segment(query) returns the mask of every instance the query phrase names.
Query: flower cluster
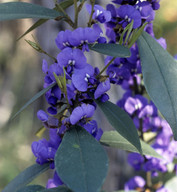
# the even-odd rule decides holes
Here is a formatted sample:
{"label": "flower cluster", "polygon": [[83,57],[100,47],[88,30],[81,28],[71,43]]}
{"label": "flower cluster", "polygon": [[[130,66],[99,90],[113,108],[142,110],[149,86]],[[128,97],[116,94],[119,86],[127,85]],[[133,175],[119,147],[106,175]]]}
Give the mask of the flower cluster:
{"label": "flower cluster", "polygon": [[[173,158],[177,156],[176,143],[171,140],[172,133],[167,122],[160,117],[156,108],[152,101],[149,101],[144,97],[145,89],[142,83],[141,67],[140,62],[138,48],[135,43],[131,48],[131,56],[128,58],[115,58],[108,56],[105,60],[105,64],[107,68],[106,75],[102,75],[99,69],[87,63],[85,52],[89,52],[89,44],[102,43],[119,43],[123,34],[123,40],[127,39],[126,34],[123,33],[127,26],[132,22],[132,31],[137,30],[146,23],[145,31],[154,37],[152,24],[155,14],[155,10],[160,9],[159,1],[155,0],[139,1],[141,0],[114,0],[112,4],[108,4],[105,9],[99,5],[95,5],[93,14],[91,5],[86,5],[88,13],[92,14],[92,18],[91,27],[82,28],[80,27],[72,31],[70,30],[60,31],[56,39],[56,44],[60,51],[57,57],[57,61],[49,66],[44,59],[42,69],[45,75],[44,82],[44,88],[53,86],[46,94],[46,99],[49,105],[47,112],[39,109],[37,115],[44,125],[50,131],[50,138],[48,141],[44,139],[32,143],[32,151],[37,158],[36,163],[43,164],[49,161],[51,169],[55,169],[54,160],[55,154],[62,140],[63,136],[67,130],[71,129],[73,125],[80,125],[92,135],[96,140],[100,140],[102,133],[102,129],[98,128],[97,123],[92,117],[97,107],[93,99],[98,99],[102,102],[108,101],[109,97],[106,93],[110,88],[111,84],[116,84],[122,87],[125,91],[122,99],[117,102],[117,105],[126,111],[132,118],[139,132],[142,139],[144,140],[144,133],[152,131],[156,136],[148,141],[153,142],[152,147],[165,158],[163,159],[158,159],[147,156],[142,157],[141,155],[132,153],[128,155],[128,162],[137,170],[143,170],[151,173],[152,176],[157,176],[159,172],[167,172],[167,164],[173,161]],[[143,178],[136,176],[126,183],[125,190],[139,189],[143,190],[149,187]],[[53,179],[49,179],[47,186],[49,188],[63,184],[56,172]],[[105,30],[107,38],[103,37],[103,32],[99,24],[104,24]],[[158,188],[155,188],[156,192],[165,191],[162,185]],[[164,39],[158,41],[165,49],[166,45]],[[128,40],[125,44],[129,44]],[[110,63],[111,59],[114,62]]]}
{"label": "flower cluster", "polygon": [[[99,69],[87,63],[87,59],[84,52],[89,50],[88,44],[99,43],[101,30],[99,26],[95,24],[92,28],[78,28],[73,31],[68,30],[59,32],[59,33],[56,39],[56,44],[61,51],[57,57],[57,62],[49,66],[45,60],[43,62],[42,69],[45,75],[44,82],[44,88],[54,85],[45,95],[47,101],[49,105],[46,112],[42,110],[38,110],[37,116],[42,122],[45,128],[49,129],[50,133],[50,140],[48,141],[44,139],[32,143],[32,151],[37,158],[36,163],[43,164],[50,161],[50,168],[55,168],[54,161],[54,157],[57,150],[66,131],[72,128],[72,126],[76,124],[81,126],[91,134],[96,140],[100,140],[103,132],[101,128],[98,128],[97,123],[92,117],[96,108],[96,104],[93,99],[98,99],[103,102],[107,101],[109,98],[105,92],[110,89],[110,80],[105,76],[101,75]],[[56,182],[56,178],[59,178],[55,172],[54,180],[49,180],[48,188],[56,183],[63,183],[61,182]]]}

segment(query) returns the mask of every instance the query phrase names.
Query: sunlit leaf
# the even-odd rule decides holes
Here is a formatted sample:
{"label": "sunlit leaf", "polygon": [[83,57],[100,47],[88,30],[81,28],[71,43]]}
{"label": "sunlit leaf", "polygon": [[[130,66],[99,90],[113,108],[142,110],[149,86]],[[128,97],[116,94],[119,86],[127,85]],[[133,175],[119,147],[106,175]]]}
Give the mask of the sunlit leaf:
{"label": "sunlit leaf", "polygon": [[[116,131],[105,131],[102,136],[100,141],[101,143],[102,144],[106,146],[120,149],[125,150],[130,152],[134,152],[139,153],[139,151],[129,142]],[[147,155],[158,158],[162,158],[151,146],[141,140],[140,141],[142,149],[142,153],[143,155]]]}
{"label": "sunlit leaf", "polygon": [[140,153],[142,152],[141,147],[140,140],[138,135],[137,130],[132,120],[127,113],[120,108],[116,105],[108,101],[104,103],[97,101],[96,102],[100,108],[103,112],[109,122],[116,130],[119,134],[130,142]]}

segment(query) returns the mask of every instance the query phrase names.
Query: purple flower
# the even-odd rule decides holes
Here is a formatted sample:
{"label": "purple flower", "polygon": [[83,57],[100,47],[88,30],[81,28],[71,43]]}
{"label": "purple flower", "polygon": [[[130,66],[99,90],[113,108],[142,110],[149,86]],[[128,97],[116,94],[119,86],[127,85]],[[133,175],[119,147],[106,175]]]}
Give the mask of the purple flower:
{"label": "purple flower", "polygon": [[125,105],[124,107],[127,112],[131,115],[138,109],[141,109],[142,107],[142,105],[140,101],[139,100],[132,97],[130,97],[126,100]]}
{"label": "purple flower", "polygon": [[142,177],[138,176],[136,176],[132,178],[127,182],[126,182],[125,186],[125,190],[132,190],[138,188],[143,188],[145,185],[145,181]]}
{"label": "purple flower", "polygon": [[100,140],[103,133],[102,129],[100,127],[98,130],[97,122],[94,120],[89,121],[88,123],[84,124],[81,123],[81,126],[86,129],[86,131],[90,133],[94,138],[95,136],[95,139],[99,141]]}
{"label": "purple flower", "polygon": [[94,96],[95,100],[96,99],[98,98],[111,88],[110,83],[110,82],[109,78],[107,79],[103,82],[100,83],[95,91]]}
{"label": "purple flower", "polygon": [[144,171],[149,172],[147,171],[152,171],[152,172],[156,171],[165,172],[167,171],[166,161],[155,158],[150,158],[148,161],[147,160],[143,166]]}
{"label": "purple flower", "polygon": [[86,28],[78,28],[73,31],[72,32],[68,37],[69,39],[69,45],[70,43],[73,47],[84,46],[84,50],[88,50],[88,45],[86,44],[90,43],[94,43],[100,36],[100,32],[99,34],[98,31],[93,29],[94,28],[90,28],[88,27]]}
{"label": "purple flower", "polygon": [[83,91],[87,91],[89,80],[93,75],[94,74],[94,70],[92,66],[88,64],[87,64],[85,68],[79,70],[75,70],[73,75],[72,76],[72,82],[73,84],[76,88],[77,89],[80,91],[85,92]]}
{"label": "purple flower", "polygon": [[128,156],[128,162],[134,169],[138,171],[139,170],[140,170],[144,162],[144,158],[139,154],[135,153],[129,153]]}
{"label": "purple flower", "polygon": [[134,6],[128,5],[123,5],[119,7],[117,11],[118,14],[121,19],[122,17],[122,21],[119,23],[122,24],[122,27],[125,28],[129,22],[130,23],[133,19],[134,21],[133,27],[134,29],[140,27],[141,23],[141,17],[140,12],[133,7]]}
{"label": "purple flower", "polygon": [[[94,7],[94,11],[93,16],[92,18],[100,22],[100,23],[104,23],[110,21],[111,19],[111,13],[108,11],[104,10],[104,7],[103,9],[100,5],[96,5]],[[89,4],[87,4],[86,7],[88,12],[91,14],[91,12],[92,6]]]}
{"label": "purple flower", "polygon": [[135,3],[135,7],[138,11],[139,10],[140,13],[143,18],[147,18],[152,14],[153,10],[151,5],[150,2],[146,2],[146,1],[141,2],[139,1],[136,5]]}
{"label": "purple flower", "polygon": [[63,183],[62,181],[56,172],[57,171],[55,171],[53,179],[49,179],[46,186],[47,190],[48,189],[57,187],[64,184]]}
{"label": "purple flower", "polygon": [[83,105],[77,107],[73,110],[71,115],[70,117],[70,121],[72,125],[76,124],[78,121],[84,118],[89,118],[93,116],[95,109],[96,108],[92,105],[88,104],[83,103],[85,104],[81,104]]}
{"label": "purple flower", "polygon": [[58,64],[62,67],[72,66],[77,69],[81,69],[85,67],[86,63],[86,58],[83,53],[80,49],[73,49],[68,47],[66,48],[59,53],[57,57]]}
{"label": "purple flower", "polygon": [[39,110],[37,113],[37,115],[38,119],[42,121],[43,122],[44,122],[48,121],[48,117],[49,117],[47,113],[42,110]]}
{"label": "purple flower", "polygon": [[55,152],[56,154],[56,149],[53,148],[49,146],[49,144],[45,139],[41,139],[43,140],[35,141],[33,142],[31,147],[32,149],[33,154],[37,157],[36,161],[37,163],[42,165],[43,164],[47,162],[50,162],[54,160]]}
{"label": "purple flower", "polygon": [[62,50],[63,49],[67,47],[68,46],[70,46],[69,41],[68,39],[71,34],[71,31],[69,30],[65,30],[67,31],[63,31],[59,32],[55,41],[58,48]]}

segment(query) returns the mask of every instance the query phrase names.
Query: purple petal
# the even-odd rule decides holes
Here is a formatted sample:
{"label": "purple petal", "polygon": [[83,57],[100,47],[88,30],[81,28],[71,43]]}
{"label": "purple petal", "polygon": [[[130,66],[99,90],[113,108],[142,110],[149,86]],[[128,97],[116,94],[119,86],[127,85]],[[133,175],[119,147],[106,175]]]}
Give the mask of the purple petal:
{"label": "purple petal", "polygon": [[70,117],[70,121],[72,125],[76,124],[80,119],[84,117],[84,113],[83,108],[79,106],[80,107],[76,107],[72,112],[71,116]]}
{"label": "purple petal", "polygon": [[48,121],[48,117],[49,117],[47,113],[42,110],[39,110],[37,113],[37,115],[38,119],[42,121],[43,122],[44,122]]}
{"label": "purple petal", "polygon": [[83,109],[84,115],[85,116],[88,118],[92,117],[95,111],[95,107],[93,106],[94,105],[86,104],[85,103],[81,105],[82,109]]}
{"label": "purple petal", "polygon": [[107,79],[106,80],[106,81],[100,83],[97,88],[94,94],[94,98],[97,99],[98,98],[103,94],[110,89],[111,85],[110,87],[110,82],[109,78]]}

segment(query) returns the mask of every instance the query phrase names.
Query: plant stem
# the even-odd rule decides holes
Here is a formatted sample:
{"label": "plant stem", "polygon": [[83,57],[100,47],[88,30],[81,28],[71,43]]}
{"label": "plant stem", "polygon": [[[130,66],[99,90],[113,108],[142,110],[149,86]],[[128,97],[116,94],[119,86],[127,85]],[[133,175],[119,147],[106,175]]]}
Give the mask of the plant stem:
{"label": "plant stem", "polygon": [[92,8],[89,20],[88,25],[88,27],[91,27],[92,23],[92,18],[94,11],[95,0],[90,0]]}
{"label": "plant stem", "polygon": [[79,14],[77,4],[77,0],[74,0],[75,16],[74,27],[76,29],[78,25],[78,12]]}
{"label": "plant stem", "polygon": [[113,57],[109,62],[101,71],[97,76],[97,79],[109,66],[109,65],[117,58]]}
{"label": "plant stem", "polygon": [[146,174],[146,179],[147,185],[150,189],[152,186],[151,173],[149,170]]}
{"label": "plant stem", "polygon": [[74,28],[74,24],[71,18],[70,17],[62,7],[63,6],[59,6],[61,5],[56,2],[58,1],[55,1],[55,5],[57,9],[57,10],[62,12],[66,18],[65,20],[70,26]]}

